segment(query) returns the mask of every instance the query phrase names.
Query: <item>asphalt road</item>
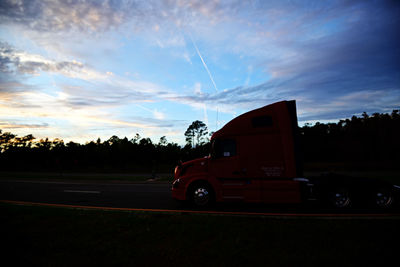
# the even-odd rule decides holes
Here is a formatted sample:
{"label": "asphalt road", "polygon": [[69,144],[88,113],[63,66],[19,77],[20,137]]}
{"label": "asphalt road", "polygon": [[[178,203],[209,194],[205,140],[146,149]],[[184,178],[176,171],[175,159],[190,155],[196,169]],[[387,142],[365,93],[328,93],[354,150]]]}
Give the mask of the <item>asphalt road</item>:
{"label": "asphalt road", "polygon": [[[188,210],[190,208],[179,203],[171,198],[170,183],[123,183],[91,182],[43,181],[0,180],[0,200],[21,201],[40,203],[61,204],[88,206],[122,208],[149,209],[180,210]],[[229,204],[217,204],[212,211],[231,212],[277,213],[283,215],[291,213],[306,214],[363,214],[371,214],[388,213],[396,215],[400,215],[399,209],[384,211],[365,209],[354,209],[343,211],[339,211],[323,208],[313,205],[272,205],[231,203]]]}
{"label": "asphalt road", "polygon": [[171,198],[170,185],[165,183],[118,183],[96,182],[72,182],[50,181],[32,181],[6,180],[0,182],[0,199],[5,200],[26,201],[33,202],[80,205],[112,207],[135,208],[162,209],[172,209],[177,208],[177,203]]}

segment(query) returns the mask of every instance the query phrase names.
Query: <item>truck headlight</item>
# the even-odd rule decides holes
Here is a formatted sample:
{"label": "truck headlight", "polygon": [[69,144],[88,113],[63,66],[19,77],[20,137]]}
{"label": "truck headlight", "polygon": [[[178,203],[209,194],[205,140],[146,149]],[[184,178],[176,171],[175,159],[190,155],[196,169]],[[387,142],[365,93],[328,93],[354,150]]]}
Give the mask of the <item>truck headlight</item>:
{"label": "truck headlight", "polygon": [[173,188],[175,189],[179,187],[180,181],[179,177],[178,179],[177,179],[173,182],[172,187]]}
{"label": "truck headlight", "polygon": [[180,166],[176,166],[174,171],[174,175],[176,175],[178,171],[179,167]]}

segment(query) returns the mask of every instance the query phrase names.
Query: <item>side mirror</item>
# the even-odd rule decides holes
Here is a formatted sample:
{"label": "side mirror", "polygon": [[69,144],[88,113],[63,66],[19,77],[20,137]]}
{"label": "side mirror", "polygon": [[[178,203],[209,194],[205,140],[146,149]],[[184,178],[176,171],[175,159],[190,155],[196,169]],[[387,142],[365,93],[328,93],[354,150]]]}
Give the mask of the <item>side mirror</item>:
{"label": "side mirror", "polygon": [[216,160],[216,155],[215,151],[211,151],[210,154],[210,159],[214,160],[215,158]]}

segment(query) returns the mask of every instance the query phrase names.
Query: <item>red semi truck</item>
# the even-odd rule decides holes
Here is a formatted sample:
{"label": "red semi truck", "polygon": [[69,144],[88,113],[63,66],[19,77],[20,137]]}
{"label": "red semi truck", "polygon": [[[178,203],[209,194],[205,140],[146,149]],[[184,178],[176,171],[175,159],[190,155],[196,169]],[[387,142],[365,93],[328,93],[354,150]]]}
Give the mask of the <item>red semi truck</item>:
{"label": "red semi truck", "polygon": [[211,136],[211,152],[209,156],[179,164],[175,169],[174,179],[172,185],[172,195],[174,199],[186,201],[198,207],[205,207],[217,202],[234,201],[272,203],[300,203],[311,200],[319,200],[340,208],[345,208],[358,203],[370,203],[376,206],[386,208],[392,205],[399,187],[382,181],[333,175],[328,175],[306,179],[303,175],[302,158],[300,148],[296,109],[296,104],[294,100],[279,102],[250,111],[235,118]]}

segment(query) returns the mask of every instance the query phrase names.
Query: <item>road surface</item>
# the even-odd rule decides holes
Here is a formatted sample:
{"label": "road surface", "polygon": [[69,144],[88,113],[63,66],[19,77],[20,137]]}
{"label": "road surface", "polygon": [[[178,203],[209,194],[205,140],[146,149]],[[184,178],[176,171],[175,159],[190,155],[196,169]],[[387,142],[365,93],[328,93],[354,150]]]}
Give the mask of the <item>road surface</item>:
{"label": "road surface", "polygon": [[[171,191],[169,183],[158,183],[146,182],[142,183],[88,182],[62,181],[37,181],[15,180],[3,180],[0,180],[0,200],[21,201],[39,203],[61,204],[86,206],[141,209],[184,210],[189,209],[171,198]],[[232,203],[230,204],[218,204],[211,210],[218,212],[239,212],[282,214],[282,215],[295,213],[298,214],[340,214],[344,211],[339,212],[334,210],[307,206],[246,204]],[[362,209],[353,209],[344,212],[348,214],[367,214],[388,213],[388,211],[382,211]],[[394,215],[400,215],[399,210],[391,210],[390,213]]]}
{"label": "road surface", "polygon": [[172,209],[177,207],[177,203],[171,198],[170,189],[170,185],[166,183],[118,183],[96,182],[75,182],[45,181],[4,180],[0,182],[0,199],[5,200],[27,201],[32,202],[83,205],[112,207],[147,208]]}

